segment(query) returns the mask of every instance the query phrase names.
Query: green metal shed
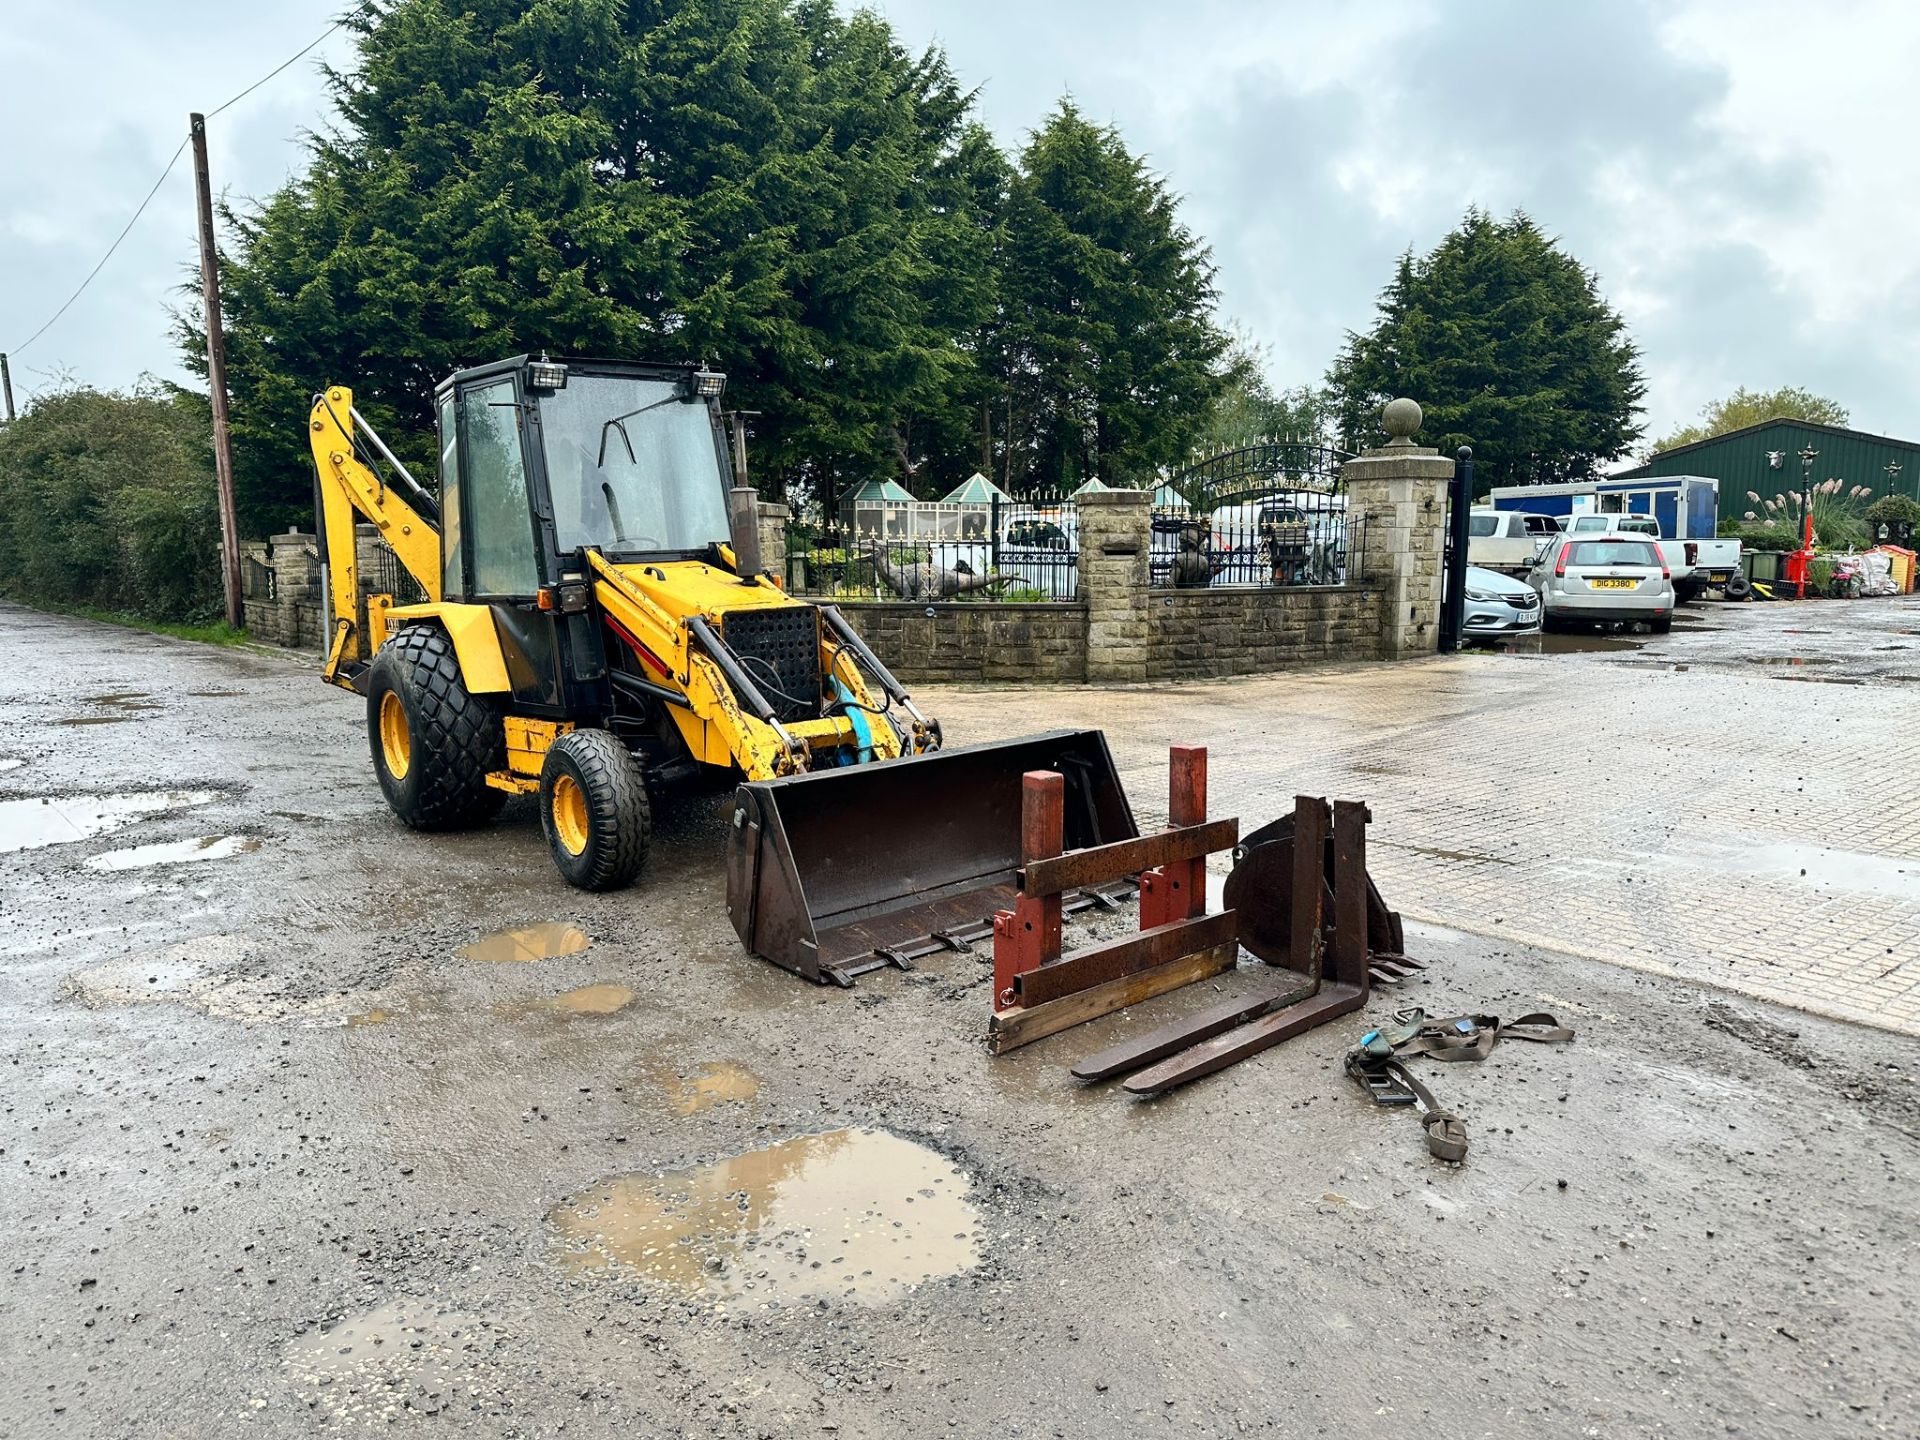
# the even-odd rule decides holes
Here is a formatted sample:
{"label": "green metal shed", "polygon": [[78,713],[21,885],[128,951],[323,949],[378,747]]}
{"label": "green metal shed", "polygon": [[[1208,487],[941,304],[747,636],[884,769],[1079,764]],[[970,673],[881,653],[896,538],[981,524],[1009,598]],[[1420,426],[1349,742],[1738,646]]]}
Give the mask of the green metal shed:
{"label": "green metal shed", "polygon": [[[1719,480],[1720,519],[1741,521],[1749,511],[1762,514],[1764,500],[1800,491],[1803,473],[1800,451],[1809,446],[1817,452],[1810,476],[1815,483],[1838,477],[1846,488],[1865,484],[1876,498],[1893,492],[1920,499],[1920,444],[1802,420],[1779,418],[1655,454],[1647,463],[1608,477],[1618,479],[1679,475],[1705,475]],[[1891,475],[1887,468],[1890,463],[1900,467]]]}

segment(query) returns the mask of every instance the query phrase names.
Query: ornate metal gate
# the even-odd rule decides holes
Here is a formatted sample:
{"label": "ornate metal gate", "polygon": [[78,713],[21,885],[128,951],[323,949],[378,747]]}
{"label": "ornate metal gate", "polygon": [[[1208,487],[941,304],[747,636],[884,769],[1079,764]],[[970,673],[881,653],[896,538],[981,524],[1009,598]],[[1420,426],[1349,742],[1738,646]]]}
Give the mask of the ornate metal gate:
{"label": "ornate metal gate", "polygon": [[1186,589],[1233,585],[1278,587],[1341,584],[1353,579],[1349,557],[1359,554],[1357,528],[1347,515],[1347,499],[1339,468],[1350,454],[1329,446],[1300,442],[1266,441],[1204,456],[1162,480],[1154,491],[1152,584]]}

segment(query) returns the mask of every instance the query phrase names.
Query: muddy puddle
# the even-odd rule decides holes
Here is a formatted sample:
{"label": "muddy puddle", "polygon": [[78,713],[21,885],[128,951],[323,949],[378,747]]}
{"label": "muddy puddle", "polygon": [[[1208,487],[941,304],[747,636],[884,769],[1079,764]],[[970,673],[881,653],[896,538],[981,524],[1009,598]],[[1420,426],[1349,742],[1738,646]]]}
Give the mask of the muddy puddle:
{"label": "muddy puddle", "polygon": [[1764,666],[1824,666],[1840,663],[1835,657],[1770,656],[1748,656],[1742,658],[1746,663]]}
{"label": "muddy puddle", "polygon": [[572,955],[588,949],[593,941],[578,927],[558,922],[549,922],[525,927],[495,932],[458,949],[456,953],[463,959],[491,963],[529,962]]}
{"label": "muddy puddle", "polygon": [[298,1337],[286,1346],[283,1358],[289,1382],[297,1396],[336,1422],[391,1423],[397,1413],[431,1414],[450,1406],[465,1409],[488,1394],[491,1353],[504,1337],[477,1316],[410,1299],[395,1299],[363,1314],[344,1318],[329,1328]]}
{"label": "muddy puddle", "polygon": [[109,707],[124,711],[135,712],[157,710],[164,708],[147,692],[112,692],[94,696],[85,697],[83,703]]}
{"label": "muddy puddle", "polygon": [[218,835],[114,850],[87,859],[85,867],[96,871],[117,872],[160,866],[225,859],[259,850],[263,842],[254,836]]}
{"label": "muddy puddle", "polygon": [[690,1073],[682,1074],[663,1066],[650,1070],[644,1078],[662,1094],[676,1114],[684,1117],[702,1113],[723,1104],[746,1104],[757,1098],[761,1087],[760,1078],[744,1066],[732,1061],[715,1061],[703,1064]]}
{"label": "muddy puddle", "polygon": [[217,798],[214,791],[172,790],[58,798],[37,797],[0,802],[0,853],[9,853],[86,840],[122,828],[144,818],[169,811],[204,805]]}
{"label": "muddy puddle", "polygon": [[878,1306],[925,1282],[963,1273],[978,1263],[984,1235],[967,1176],[939,1153],[882,1130],[851,1129],[800,1136],[707,1165],[664,1174],[620,1177],[605,1182],[549,1213],[561,1267],[578,1276],[640,1277],[683,1295],[763,1307],[823,1298]]}
{"label": "muddy puddle", "polygon": [[82,727],[108,725],[126,723],[135,717],[124,715],[109,715],[107,716],[91,716],[69,717],[58,719],[53,723],[65,727]]}
{"label": "muddy puddle", "polygon": [[505,1002],[494,1007],[496,1015],[508,1019],[547,1015],[594,1017],[612,1015],[632,1004],[638,998],[634,989],[620,985],[604,983],[584,986],[559,994]]}

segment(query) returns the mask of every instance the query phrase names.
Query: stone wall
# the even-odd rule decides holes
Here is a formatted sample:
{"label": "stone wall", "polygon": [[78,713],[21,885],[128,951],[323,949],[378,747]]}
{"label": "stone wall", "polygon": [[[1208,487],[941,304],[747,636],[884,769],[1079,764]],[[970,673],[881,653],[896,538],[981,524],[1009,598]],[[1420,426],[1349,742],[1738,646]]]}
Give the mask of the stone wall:
{"label": "stone wall", "polygon": [[[245,624],[251,636],[264,642],[294,649],[321,650],[324,644],[324,619],[317,542],[313,534],[290,532],[246,545],[242,569]],[[267,578],[269,569],[272,575],[271,592]]]}
{"label": "stone wall", "polygon": [[1342,660],[1373,660],[1381,657],[1385,590],[1375,585],[1262,590],[1246,589],[1156,591],[1146,611],[1145,677],[1154,680],[1202,679],[1271,672],[1300,665]]}
{"label": "stone wall", "polygon": [[991,681],[1046,683],[1082,683],[1088,678],[1088,608],[1079,602],[1003,603],[942,603],[836,602],[841,613],[895,675],[905,683],[961,683]]}

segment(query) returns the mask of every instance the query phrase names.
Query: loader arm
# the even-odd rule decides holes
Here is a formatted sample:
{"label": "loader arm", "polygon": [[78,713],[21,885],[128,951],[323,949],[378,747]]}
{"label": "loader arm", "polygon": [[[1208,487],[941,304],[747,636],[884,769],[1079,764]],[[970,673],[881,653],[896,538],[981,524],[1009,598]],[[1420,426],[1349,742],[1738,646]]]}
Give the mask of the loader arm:
{"label": "loader arm", "polygon": [[327,592],[332,629],[323,679],[347,688],[378,646],[381,626],[372,616],[362,629],[355,529],[357,515],[371,522],[434,604],[442,599],[440,531],[361,458],[366,449],[355,429],[412,484],[412,480],[354,408],[352,390],[335,385],[316,397],[310,414],[309,442],[315,466],[321,528],[322,583]]}
{"label": "loader arm", "polygon": [[695,632],[703,626],[698,617],[677,619],[596,550],[584,553],[596,575],[595,596],[606,618],[635,644],[654,684],[683,697],[684,703],[668,710],[695,758],[709,764],[735,764],[750,778],[774,778],[807,768],[807,742],[779,723],[748,714],[720,662],[696,643]]}

